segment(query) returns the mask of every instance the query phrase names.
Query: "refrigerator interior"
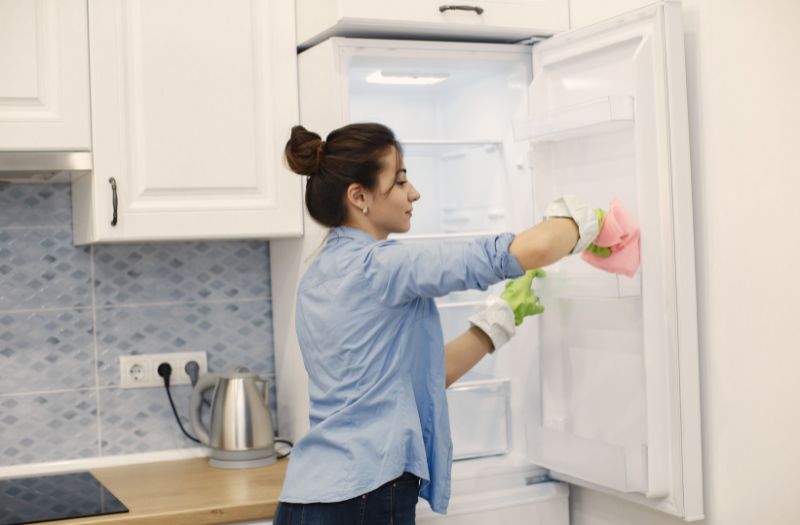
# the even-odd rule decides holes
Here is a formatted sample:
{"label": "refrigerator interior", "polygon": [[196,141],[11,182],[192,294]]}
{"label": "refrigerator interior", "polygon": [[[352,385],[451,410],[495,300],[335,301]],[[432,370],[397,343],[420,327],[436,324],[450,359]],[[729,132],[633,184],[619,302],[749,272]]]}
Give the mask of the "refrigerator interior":
{"label": "refrigerator interior", "polygon": [[[402,144],[409,179],[421,193],[409,233],[392,236],[407,242],[444,244],[506,231],[519,231],[533,224],[534,214],[528,145],[514,139],[512,122],[528,115],[528,88],[531,77],[531,58],[528,46],[458,45],[437,44],[427,49],[360,49],[347,59],[348,120],[352,122],[378,121],[392,127]],[[433,515],[423,502],[418,511],[418,521],[470,525],[493,519],[544,525],[568,524],[568,486],[546,482],[546,471],[530,463],[525,449],[526,383],[538,368],[535,351],[522,345],[511,345],[485,358],[447,391],[453,442],[453,498],[448,516]],[[445,341],[455,338],[469,327],[467,317],[482,306],[488,294],[501,294],[503,282],[486,290],[456,292],[437,299]],[[532,340],[532,324],[521,329],[521,338]],[[405,83],[374,83],[390,80]]]}
{"label": "refrigerator interior", "polygon": [[[408,178],[421,193],[409,233],[393,236],[406,242],[442,244],[507,231],[518,231],[534,223],[528,145],[514,140],[512,122],[528,114],[527,92],[531,72],[530,48],[525,46],[472,46],[468,49],[458,51],[413,49],[394,52],[378,49],[358,50],[347,60],[348,118],[351,122],[381,122],[393,129],[403,146]],[[455,460],[500,455],[510,456],[509,464],[525,460],[523,384],[531,359],[516,360],[504,350],[485,358],[448,391]],[[455,292],[437,300],[446,342],[468,329],[467,317],[482,306],[487,294],[502,292],[502,282],[486,291]]]}

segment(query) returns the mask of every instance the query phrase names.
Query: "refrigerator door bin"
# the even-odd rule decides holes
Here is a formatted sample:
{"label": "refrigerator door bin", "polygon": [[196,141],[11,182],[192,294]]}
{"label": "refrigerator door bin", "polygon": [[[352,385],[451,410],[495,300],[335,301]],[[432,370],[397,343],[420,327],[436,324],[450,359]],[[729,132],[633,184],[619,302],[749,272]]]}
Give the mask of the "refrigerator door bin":
{"label": "refrigerator door bin", "polygon": [[483,457],[508,453],[510,449],[511,410],[510,405],[510,381],[506,379],[469,379],[465,376],[450,387],[447,391],[448,404],[453,445],[453,459],[457,460]]}
{"label": "refrigerator door bin", "polygon": [[630,126],[634,119],[634,101],[632,96],[608,96],[553,110],[543,114],[533,115],[530,119],[514,122],[514,135],[516,140],[526,140],[532,143],[555,141],[616,131]]}
{"label": "refrigerator door bin", "polygon": [[646,447],[614,445],[598,441],[579,438],[571,434],[542,427],[529,430],[529,446],[533,455],[544,458],[561,473],[578,475],[600,485],[624,492],[644,492],[647,488],[647,476]]}
{"label": "refrigerator door bin", "polygon": [[587,266],[580,272],[561,272],[556,270],[547,272],[546,276],[535,281],[534,289],[542,299],[544,304],[552,298],[562,297],[571,298],[591,298],[636,297],[641,295],[641,273],[637,272],[632,278],[613,274],[596,269]]}

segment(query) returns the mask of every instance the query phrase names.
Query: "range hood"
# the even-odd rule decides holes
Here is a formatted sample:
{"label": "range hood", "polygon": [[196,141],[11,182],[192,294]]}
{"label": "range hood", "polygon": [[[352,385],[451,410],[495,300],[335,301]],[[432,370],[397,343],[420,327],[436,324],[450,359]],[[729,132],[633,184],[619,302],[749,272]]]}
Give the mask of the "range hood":
{"label": "range hood", "polygon": [[92,168],[92,153],[87,151],[0,151],[0,181],[7,182],[46,181],[56,181],[69,180],[71,174],[89,172]]}

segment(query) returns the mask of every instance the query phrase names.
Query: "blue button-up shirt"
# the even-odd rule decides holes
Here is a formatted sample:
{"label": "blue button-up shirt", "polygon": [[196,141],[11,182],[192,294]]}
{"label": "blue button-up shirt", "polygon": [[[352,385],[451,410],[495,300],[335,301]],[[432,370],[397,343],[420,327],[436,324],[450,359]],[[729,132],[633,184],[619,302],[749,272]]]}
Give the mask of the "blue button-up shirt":
{"label": "blue button-up shirt", "polygon": [[340,227],[332,229],[325,243],[299,283],[295,325],[309,381],[310,431],[294,445],[280,501],[297,503],[334,502],[350,499],[375,489],[407,471],[421,478],[420,496],[428,500],[435,512],[445,513],[449,499],[452,449],[445,389],[444,343],[439,316],[433,298],[453,291],[486,288],[492,284],[525,273],[507,249],[514,236],[509,233],[483,239],[435,245],[378,240],[358,228]]}

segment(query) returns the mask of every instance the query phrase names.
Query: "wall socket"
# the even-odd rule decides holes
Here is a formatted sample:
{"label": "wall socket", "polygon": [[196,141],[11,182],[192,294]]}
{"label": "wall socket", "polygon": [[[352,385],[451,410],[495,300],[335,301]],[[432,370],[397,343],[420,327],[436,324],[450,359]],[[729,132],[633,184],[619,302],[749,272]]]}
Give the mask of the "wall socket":
{"label": "wall socket", "polygon": [[154,354],[127,355],[119,357],[120,379],[120,388],[127,388],[163,387],[163,378],[158,375],[157,369],[161,363],[169,363],[172,368],[170,379],[170,385],[182,385],[191,383],[189,376],[185,373],[185,365],[191,361],[196,361],[199,366],[199,373],[203,374],[207,372],[207,359],[206,352],[199,352],[164,353]]}

